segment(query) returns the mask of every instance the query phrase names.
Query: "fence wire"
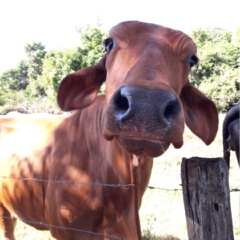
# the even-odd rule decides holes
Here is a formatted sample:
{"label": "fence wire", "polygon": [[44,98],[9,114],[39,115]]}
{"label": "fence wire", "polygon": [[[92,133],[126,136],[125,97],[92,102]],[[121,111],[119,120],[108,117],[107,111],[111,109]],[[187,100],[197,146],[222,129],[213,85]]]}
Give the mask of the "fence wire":
{"label": "fence wire", "polygon": [[[37,178],[28,178],[14,177],[0,176],[0,178],[7,179],[15,180],[28,181],[32,181],[44,183],[57,184],[61,184],[80,185],[87,186],[102,187],[121,188],[139,187],[147,189],[154,189],[170,191],[180,191],[183,189],[179,188],[171,188],[173,189],[168,188],[168,189],[166,188],[154,186],[148,186],[137,184],[116,184],[98,183],[92,183],[80,182],[65,180],[48,180]],[[180,184],[179,186],[181,186]]]}
{"label": "fence wire", "polygon": [[[95,183],[91,183],[79,182],[64,180],[48,180],[37,178],[24,178],[18,177],[0,176],[0,178],[13,180],[16,181],[33,181],[42,183],[57,184],[67,184],[76,185],[89,186],[100,187],[121,188],[140,187],[142,188],[154,190],[171,191],[182,191],[182,184],[178,184],[180,188],[167,188],[155,186],[147,186],[136,184],[115,184]],[[127,240],[124,238],[120,237],[106,234],[98,232],[93,232],[89,230],[80,229],[68,227],[59,226],[42,222],[32,221],[25,219],[18,219],[27,224],[31,224],[35,225],[44,226],[48,229],[51,228],[59,229],[63,230],[80,232],[86,234],[94,236],[104,237],[105,238],[121,240]],[[231,192],[240,192],[240,188],[233,188],[228,191]],[[7,216],[3,216],[3,218],[7,220],[11,220],[12,218]]]}
{"label": "fence wire", "polygon": [[[182,191],[182,185],[183,184],[179,184],[179,185],[181,188],[167,188],[155,186],[152,186],[148,185],[148,186],[137,184],[118,184],[98,183],[93,183],[79,182],[67,180],[49,180],[37,178],[28,178],[14,177],[4,176],[0,176],[0,178],[7,179],[15,180],[28,181],[32,181],[45,183],[56,184],[63,184],[78,185],[100,187],[122,188],[139,187],[147,189],[153,189],[167,191]],[[228,192],[238,192],[240,191],[240,187],[238,188],[233,188]],[[188,184],[186,185],[190,186],[193,184]]]}
{"label": "fence wire", "polygon": [[[19,219],[23,222],[27,224],[31,224],[43,226],[47,227],[48,229],[53,228],[54,228],[62,230],[75,231],[90,235],[93,235],[106,238],[121,240],[127,240],[127,239],[115,236],[102,233],[97,232],[93,232],[89,230],[83,230],[75,228],[68,227],[64,227],[51,224],[50,224],[43,222],[31,221],[23,219]],[[8,220],[12,220],[12,218],[11,217],[3,216],[4,219]]]}
{"label": "fence wire", "polygon": [[[179,188],[169,189],[161,187],[153,186],[148,186],[136,184],[115,184],[95,183],[89,183],[72,181],[64,180],[49,180],[37,178],[27,178],[7,176],[0,176],[0,178],[5,179],[9,179],[15,181],[31,181],[43,183],[54,184],[65,184],[76,185],[87,186],[100,187],[121,188],[139,187],[147,189],[154,189],[168,191],[180,191],[183,189]],[[97,232],[93,232],[89,230],[86,230],[68,227],[64,227],[50,224],[43,222],[39,222],[31,221],[24,219],[18,219],[25,223],[35,225],[44,226],[49,229],[49,228],[53,228],[58,229],[70,231],[75,231],[94,236],[105,237],[105,238],[121,240],[127,240],[124,238],[120,237],[106,234]],[[3,216],[3,218],[7,220],[11,220],[12,218],[7,216]]]}

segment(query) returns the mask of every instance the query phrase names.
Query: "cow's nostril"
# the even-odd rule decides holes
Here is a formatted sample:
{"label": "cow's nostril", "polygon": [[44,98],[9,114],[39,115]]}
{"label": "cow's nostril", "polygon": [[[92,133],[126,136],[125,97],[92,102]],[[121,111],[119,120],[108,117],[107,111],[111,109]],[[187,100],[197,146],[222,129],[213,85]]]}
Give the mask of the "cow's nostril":
{"label": "cow's nostril", "polygon": [[[150,125],[161,124],[161,126],[170,127],[178,117],[178,116],[181,111],[181,106],[178,99],[175,94],[164,91],[158,90],[148,90],[147,92],[145,88],[135,87],[123,87],[118,90],[113,97],[111,106],[114,114],[115,120],[119,125],[121,129],[128,127],[133,123],[131,122],[145,122]],[[141,123],[139,123],[139,126],[142,126]]]}
{"label": "cow's nostril", "polygon": [[168,120],[168,121],[172,119],[175,119],[178,114],[179,114],[180,110],[181,110],[180,105],[177,99],[172,99],[174,100],[170,100],[166,106],[164,110],[163,114],[166,120]]}
{"label": "cow's nostril", "polygon": [[116,112],[119,118],[122,118],[125,113],[129,110],[129,103],[128,98],[121,93],[121,91],[119,91],[115,98],[114,103],[116,108]]}

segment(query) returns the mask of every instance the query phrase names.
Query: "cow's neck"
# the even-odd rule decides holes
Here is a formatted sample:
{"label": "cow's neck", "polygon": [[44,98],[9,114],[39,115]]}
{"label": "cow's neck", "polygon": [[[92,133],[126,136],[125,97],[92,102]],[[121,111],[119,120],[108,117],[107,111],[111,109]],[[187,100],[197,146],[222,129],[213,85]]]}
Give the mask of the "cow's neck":
{"label": "cow's neck", "polygon": [[[108,141],[104,138],[102,133],[104,120],[104,101],[102,97],[98,97],[94,103],[88,108],[82,111],[80,119],[82,130],[85,136],[86,146],[88,147],[89,161],[89,170],[96,169],[91,173],[94,174],[94,180],[104,185],[102,194],[103,198],[103,203],[105,204],[104,221],[106,226],[112,226],[115,230],[119,228],[119,231],[125,227],[121,226],[128,224],[134,237],[136,233],[141,238],[139,214],[139,209],[141,204],[142,196],[149,181],[152,167],[152,158],[145,156],[138,157],[124,151],[115,137],[112,141]],[[86,121],[87,123],[87,128],[83,126]],[[114,221],[116,221],[116,226],[114,226]],[[110,229],[106,232],[111,233]],[[131,235],[127,237],[131,239]]]}
{"label": "cow's neck", "polygon": [[[98,170],[104,172],[104,173],[99,180],[106,183],[123,185],[130,184],[134,185],[137,190],[139,196],[137,198],[139,203],[138,206],[140,207],[141,198],[149,181],[152,169],[153,159],[145,155],[137,156],[126,152],[121,146],[115,137],[112,141],[108,141],[103,137],[104,111],[105,107],[104,96],[102,95],[97,98],[96,100],[86,111],[82,117],[82,122],[87,124],[87,128],[83,126],[82,129],[87,137],[87,146],[90,146],[89,151],[92,156],[91,158],[94,159],[95,163],[98,162]],[[90,149],[92,145],[94,149]],[[94,115],[92,114],[94,111]],[[97,146],[97,150],[95,146]]]}
{"label": "cow's neck", "polygon": [[[117,187],[112,189],[107,192],[107,196],[112,196],[113,200],[114,208],[123,213],[123,209],[118,209],[118,206],[125,206],[125,223],[127,221],[131,228],[134,229],[141,240],[141,234],[139,214],[139,207],[140,209],[143,194],[148,184],[150,178],[152,167],[153,159],[145,156],[136,158],[136,156],[127,153],[119,147],[118,143],[115,139],[107,144],[111,144],[111,148],[113,151],[110,158],[108,160],[111,165],[108,169],[113,169],[109,173],[109,178],[112,182],[114,178],[115,179],[113,183],[123,187]],[[115,201],[117,197],[119,200]]]}

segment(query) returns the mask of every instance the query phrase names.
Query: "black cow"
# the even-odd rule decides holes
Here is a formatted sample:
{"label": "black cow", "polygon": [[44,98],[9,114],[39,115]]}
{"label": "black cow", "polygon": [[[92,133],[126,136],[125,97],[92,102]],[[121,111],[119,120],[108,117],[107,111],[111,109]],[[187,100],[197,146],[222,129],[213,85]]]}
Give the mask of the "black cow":
{"label": "black cow", "polygon": [[240,146],[240,127],[239,129],[240,121],[240,103],[238,103],[229,110],[226,115],[223,124],[223,156],[229,168],[230,162],[230,150],[231,150],[235,151],[239,166],[240,164],[239,160],[240,150],[239,152]]}

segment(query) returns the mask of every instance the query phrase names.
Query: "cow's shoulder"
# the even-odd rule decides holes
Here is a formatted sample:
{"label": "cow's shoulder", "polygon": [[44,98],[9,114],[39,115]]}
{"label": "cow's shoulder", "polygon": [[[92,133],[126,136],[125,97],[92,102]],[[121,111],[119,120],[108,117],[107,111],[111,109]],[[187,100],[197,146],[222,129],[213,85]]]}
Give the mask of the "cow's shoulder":
{"label": "cow's shoulder", "polygon": [[11,148],[8,146],[15,146],[16,152],[23,152],[25,148],[28,149],[34,149],[34,150],[43,148],[50,143],[52,136],[53,132],[67,116],[61,115],[39,114],[30,114],[32,115],[24,114],[20,114],[16,116],[0,116],[0,145],[2,149],[6,149],[7,152],[11,151]]}

